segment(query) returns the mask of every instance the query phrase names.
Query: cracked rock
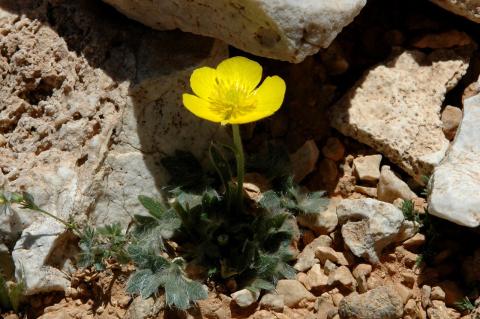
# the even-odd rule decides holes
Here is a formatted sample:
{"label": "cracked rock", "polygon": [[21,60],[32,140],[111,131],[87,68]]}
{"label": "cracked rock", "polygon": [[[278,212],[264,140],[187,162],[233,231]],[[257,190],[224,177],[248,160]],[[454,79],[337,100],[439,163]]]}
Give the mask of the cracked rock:
{"label": "cracked rock", "polygon": [[386,62],[372,68],[364,76],[333,108],[331,112],[332,126],[344,134],[370,146],[406,171],[410,175],[418,178],[422,175],[430,175],[434,167],[442,160],[449,145],[444,135],[440,118],[440,111],[446,93],[454,87],[465,73],[469,65],[470,47],[455,49],[435,50],[428,55],[419,51],[402,51]]}

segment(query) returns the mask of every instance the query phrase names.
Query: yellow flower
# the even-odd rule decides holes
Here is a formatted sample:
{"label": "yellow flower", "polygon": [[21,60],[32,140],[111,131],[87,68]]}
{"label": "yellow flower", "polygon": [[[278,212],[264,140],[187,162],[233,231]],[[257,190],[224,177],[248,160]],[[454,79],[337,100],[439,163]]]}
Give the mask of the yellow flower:
{"label": "yellow flower", "polygon": [[267,77],[259,87],[262,76],[262,67],[256,62],[243,57],[232,57],[221,62],[216,69],[208,67],[203,67],[195,70],[191,76],[190,81],[191,87],[195,95],[189,94],[183,94],[183,103],[187,109],[197,116],[210,121],[225,124],[241,124],[256,121],[271,115],[279,109],[283,101],[286,88],[285,82],[278,76]]}

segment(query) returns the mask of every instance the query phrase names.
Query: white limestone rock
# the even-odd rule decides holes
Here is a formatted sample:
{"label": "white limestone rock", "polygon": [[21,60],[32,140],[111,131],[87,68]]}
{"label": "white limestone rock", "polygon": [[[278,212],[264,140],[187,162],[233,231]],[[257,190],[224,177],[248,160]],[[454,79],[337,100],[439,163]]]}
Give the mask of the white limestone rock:
{"label": "white limestone rock", "polygon": [[127,0],[104,0],[129,17],[158,30],[171,30],[177,28],[184,31],[216,38],[245,51],[261,56],[298,63],[304,60],[307,56],[317,53],[319,49],[328,47],[340,31],[354,19],[366,3],[366,0],[301,0],[219,0],[215,1],[207,0],[184,0],[180,1],[166,0],[143,1]]}
{"label": "white limestone rock", "polygon": [[250,290],[246,289],[242,289],[240,290],[235,292],[231,294],[231,297],[234,302],[240,307],[247,307],[251,305],[257,301],[260,295],[260,292],[253,292]]}
{"label": "white limestone rock", "polygon": [[60,245],[61,236],[64,232],[64,227],[57,222],[50,219],[45,219],[34,223],[24,231],[21,238],[17,242],[12,253],[12,257],[15,265],[15,277],[25,283],[25,295],[32,295],[46,292],[57,291],[63,291],[70,286],[70,281],[64,273],[58,269],[49,265],[48,263],[50,256],[54,251],[54,249]]}
{"label": "white limestone rock", "polygon": [[480,167],[479,163],[480,153],[480,129],[479,125],[480,121],[480,94],[464,100],[464,116],[454,141],[445,158],[440,165],[436,167],[430,181],[429,187],[430,191],[428,200],[429,204],[429,213],[436,216],[467,227],[478,227],[480,224]]}
{"label": "white limestone rock", "polygon": [[442,160],[449,144],[443,133],[440,111],[446,93],[456,85],[468,68],[471,51],[468,47],[459,49],[435,50],[428,55],[419,51],[403,51],[388,61],[372,68],[333,108],[331,114],[332,126],[344,134],[370,146],[398,165],[410,175],[418,178],[422,175],[430,175],[434,166]]}
{"label": "white limestone rock", "polygon": [[398,208],[391,204],[368,198],[364,199],[346,199],[341,201],[337,208],[337,212],[340,224],[343,224],[341,230],[342,236],[346,245],[355,256],[364,258],[373,263],[378,263],[382,250],[391,243],[401,242],[414,235],[414,225],[410,222],[405,220],[403,214]]}

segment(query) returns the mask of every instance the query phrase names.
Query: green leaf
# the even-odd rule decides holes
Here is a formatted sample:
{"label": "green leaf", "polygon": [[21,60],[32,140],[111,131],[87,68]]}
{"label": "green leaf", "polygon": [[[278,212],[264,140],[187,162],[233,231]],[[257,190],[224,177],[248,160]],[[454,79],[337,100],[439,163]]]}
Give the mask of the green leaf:
{"label": "green leaf", "polygon": [[162,240],[171,238],[174,234],[182,225],[182,221],[176,211],[172,208],[164,205],[146,196],[139,196],[139,199],[145,208],[149,211],[151,216],[134,215],[135,226],[132,233],[134,237],[137,241],[142,243],[158,253],[165,248]]}
{"label": "green leaf", "polygon": [[120,224],[118,223],[117,223],[110,225],[106,225],[103,227],[98,228],[98,232],[99,234],[110,238],[114,238],[123,237],[122,229]]}
{"label": "green leaf", "polygon": [[139,202],[147,209],[151,216],[155,218],[160,219],[163,214],[167,209],[163,204],[149,197],[143,195],[139,195],[138,198]]}
{"label": "green leaf", "polygon": [[221,198],[219,194],[214,189],[208,188],[210,189],[205,190],[202,195],[202,205],[206,208],[208,208],[218,204],[220,202]]}
{"label": "green leaf", "polygon": [[260,278],[256,278],[245,288],[248,289],[254,292],[258,292],[262,290],[262,289],[265,290],[270,291],[274,289],[275,289],[275,285],[272,283],[266,280]]}
{"label": "green leaf", "polygon": [[168,266],[169,263],[168,260],[163,257],[159,256],[156,252],[150,249],[141,245],[133,244],[128,246],[128,253],[130,257],[135,264],[139,269],[147,268],[151,269],[155,271],[162,269]]}
{"label": "green leaf", "polygon": [[175,194],[176,195],[175,197],[176,201],[180,204],[183,209],[188,211],[189,210],[197,206],[202,204],[202,196],[182,191],[180,191]]}
{"label": "green leaf", "polygon": [[21,195],[23,196],[22,208],[26,209],[37,210],[37,211],[41,209],[35,204],[35,203],[33,195],[27,192],[25,192]]}
{"label": "green leaf", "polygon": [[174,263],[172,263],[170,267],[161,275],[162,281],[165,291],[166,302],[169,307],[175,307],[182,310],[188,309],[192,303],[198,300],[205,299],[208,297],[208,292],[201,283],[191,280],[185,276],[180,266]]}
{"label": "green leaf", "polygon": [[461,311],[464,312],[471,312],[475,310],[475,306],[470,300],[468,297],[464,297],[464,298],[456,302],[455,303],[456,308]]}
{"label": "green leaf", "polygon": [[93,266],[99,271],[104,270],[104,264],[105,260],[112,257],[121,263],[125,263],[129,261],[129,258],[126,252],[126,248],[128,241],[120,224],[113,224],[95,229],[88,226],[84,229],[79,242],[79,247],[81,251],[77,262],[80,267],[88,267]]}
{"label": "green leaf", "polygon": [[137,271],[133,274],[131,276],[127,282],[127,286],[126,291],[131,294],[139,294],[145,299],[149,297],[157,292],[161,284],[160,276],[153,273],[151,269],[142,269]]}
{"label": "green leaf", "polygon": [[11,306],[8,288],[4,277],[1,273],[0,276],[0,308],[6,310],[11,309],[12,306]]}
{"label": "green leaf", "polygon": [[127,283],[127,292],[133,294],[140,294],[143,298],[147,298],[156,293],[160,288],[164,288],[165,292],[166,302],[169,307],[175,307],[182,310],[188,309],[195,300],[205,299],[208,297],[208,293],[201,283],[193,281],[186,277],[182,269],[183,262],[170,262],[165,260],[165,267],[159,268],[155,270],[149,269],[139,269],[130,277]]}
{"label": "green leaf", "polygon": [[165,157],[161,161],[162,165],[167,169],[171,177],[169,184],[175,187],[179,187],[185,190],[200,190],[204,188],[207,183],[207,178],[199,161],[194,157],[192,153],[184,151],[176,151],[174,155]]}
{"label": "green leaf", "polygon": [[291,172],[291,164],[288,150],[284,145],[278,144],[268,143],[263,152],[259,153],[253,155],[248,158],[246,166],[248,171],[252,171],[260,173],[264,175],[271,180],[287,177]]}
{"label": "green leaf", "polygon": [[259,205],[267,210],[272,212],[280,210],[282,205],[281,199],[275,191],[271,190],[268,191],[263,193],[261,198],[259,202]]}
{"label": "green leaf", "polygon": [[233,176],[231,167],[229,162],[223,153],[219,145],[212,143],[209,148],[209,152],[210,160],[216,171],[221,181],[224,188],[227,189],[228,182],[232,180],[232,176]]}
{"label": "green leaf", "polygon": [[97,252],[94,251],[94,247],[97,234],[95,230],[90,227],[86,227],[79,242],[79,247],[81,251],[79,255],[79,258],[77,263],[79,267],[88,267],[94,264],[96,259]]}
{"label": "green leaf", "polygon": [[302,196],[300,196],[297,207],[302,213],[307,214],[316,214],[325,211],[327,208],[329,203],[329,199],[325,196],[325,192],[315,192],[311,193],[308,193]]}
{"label": "green leaf", "polygon": [[25,290],[25,284],[23,280],[23,279],[13,285],[10,289],[9,295],[10,301],[12,308],[15,312],[19,311],[20,304],[23,298]]}

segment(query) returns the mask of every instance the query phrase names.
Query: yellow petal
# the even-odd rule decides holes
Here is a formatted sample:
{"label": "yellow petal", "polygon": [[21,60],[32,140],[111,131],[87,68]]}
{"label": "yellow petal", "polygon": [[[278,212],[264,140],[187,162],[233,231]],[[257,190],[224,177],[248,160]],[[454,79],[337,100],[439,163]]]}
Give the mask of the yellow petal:
{"label": "yellow petal", "polygon": [[267,77],[259,88],[255,91],[256,105],[255,110],[249,113],[228,121],[232,124],[242,124],[256,121],[269,116],[276,112],[281,106],[283,102],[286,89],[286,85],[283,79],[278,76],[271,77]]}
{"label": "yellow petal", "polygon": [[207,99],[211,96],[212,91],[216,89],[216,75],[217,73],[215,69],[208,67],[202,67],[193,71],[193,72],[190,78],[190,84],[193,91],[196,95],[202,98]]}
{"label": "yellow petal", "polygon": [[217,75],[220,80],[231,85],[238,85],[242,87],[246,92],[252,92],[256,88],[260,81],[262,76],[262,68],[260,64],[247,58],[238,56],[227,59],[221,62],[217,67]]}
{"label": "yellow petal", "polygon": [[183,103],[186,108],[191,112],[198,117],[214,122],[222,122],[223,119],[216,113],[212,112],[211,108],[211,104],[209,102],[194,95],[188,94],[183,94]]}

